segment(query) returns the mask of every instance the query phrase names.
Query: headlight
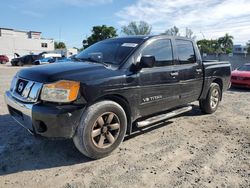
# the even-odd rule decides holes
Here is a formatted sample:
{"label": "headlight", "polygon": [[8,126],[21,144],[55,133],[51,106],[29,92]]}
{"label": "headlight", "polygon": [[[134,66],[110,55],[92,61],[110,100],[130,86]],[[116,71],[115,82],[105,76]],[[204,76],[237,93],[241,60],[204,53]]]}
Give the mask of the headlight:
{"label": "headlight", "polygon": [[47,84],[43,85],[42,91],[41,94],[41,99],[45,101],[56,102],[71,102],[75,100],[77,98],[80,86],[80,84],[79,82],[71,81],[67,81],[63,80],[51,84]]}

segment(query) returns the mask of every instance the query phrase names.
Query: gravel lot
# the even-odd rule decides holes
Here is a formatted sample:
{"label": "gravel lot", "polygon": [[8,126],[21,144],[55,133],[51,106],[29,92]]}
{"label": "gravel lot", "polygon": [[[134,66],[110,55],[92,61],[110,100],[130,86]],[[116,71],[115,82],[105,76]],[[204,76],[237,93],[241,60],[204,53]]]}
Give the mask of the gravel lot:
{"label": "gravel lot", "polygon": [[8,114],[4,101],[4,92],[9,88],[12,76],[21,68],[16,68],[5,65],[0,65],[0,187],[63,187],[67,188],[88,187],[245,187],[250,187],[250,90],[232,89],[224,93],[224,98],[219,108],[215,114],[209,115],[202,114],[197,105],[191,112],[157,125],[136,132],[131,136],[126,138],[119,148],[110,156],[100,160],[94,161],[82,156],[74,146],[71,140],[50,140],[33,138],[28,132],[12,120]]}

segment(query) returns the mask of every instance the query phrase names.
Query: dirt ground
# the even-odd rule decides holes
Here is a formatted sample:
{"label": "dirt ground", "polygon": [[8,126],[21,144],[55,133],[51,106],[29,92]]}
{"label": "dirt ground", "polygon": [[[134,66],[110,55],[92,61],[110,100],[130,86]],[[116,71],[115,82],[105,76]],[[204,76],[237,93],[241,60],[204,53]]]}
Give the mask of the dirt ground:
{"label": "dirt ground", "polygon": [[226,92],[217,112],[211,115],[205,115],[201,113],[196,102],[194,110],[160,124],[138,131],[127,137],[118,149],[108,157],[96,161],[88,159],[79,153],[71,140],[50,140],[34,138],[24,129],[12,120],[7,111],[4,101],[4,91],[9,88],[12,76],[21,68],[15,68],[5,65],[0,65],[0,187],[62,187],[67,188],[90,187],[209,187],[250,187],[250,90],[232,89]]}

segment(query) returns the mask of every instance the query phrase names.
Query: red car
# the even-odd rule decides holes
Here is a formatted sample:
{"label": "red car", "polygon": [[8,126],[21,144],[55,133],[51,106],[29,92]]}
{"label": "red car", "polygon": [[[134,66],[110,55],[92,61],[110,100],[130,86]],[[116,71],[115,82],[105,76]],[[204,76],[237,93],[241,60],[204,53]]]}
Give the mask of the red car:
{"label": "red car", "polygon": [[232,86],[234,86],[250,88],[250,63],[246,63],[248,64],[245,64],[237,69],[233,71],[232,70],[231,77],[231,82]]}
{"label": "red car", "polygon": [[4,64],[8,62],[9,62],[9,58],[5,55],[0,55],[0,64]]}

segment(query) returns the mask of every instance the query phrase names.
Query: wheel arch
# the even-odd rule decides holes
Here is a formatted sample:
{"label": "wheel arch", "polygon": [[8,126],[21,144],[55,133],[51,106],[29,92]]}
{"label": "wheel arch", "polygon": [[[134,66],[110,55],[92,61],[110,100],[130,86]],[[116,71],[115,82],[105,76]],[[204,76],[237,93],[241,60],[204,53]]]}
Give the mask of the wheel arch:
{"label": "wheel arch", "polygon": [[127,122],[127,128],[126,132],[127,134],[131,134],[132,130],[132,126],[131,113],[131,109],[129,105],[129,103],[126,98],[120,95],[116,94],[108,94],[110,95],[105,95],[99,98],[94,102],[96,102],[104,100],[110,100],[115,102],[119,104],[124,110],[126,114]]}
{"label": "wheel arch", "polygon": [[222,79],[218,78],[215,79],[211,82],[213,83],[217,83],[219,86],[221,90],[220,96],[220,100],[222,100],[223,84],[223,83]]}

